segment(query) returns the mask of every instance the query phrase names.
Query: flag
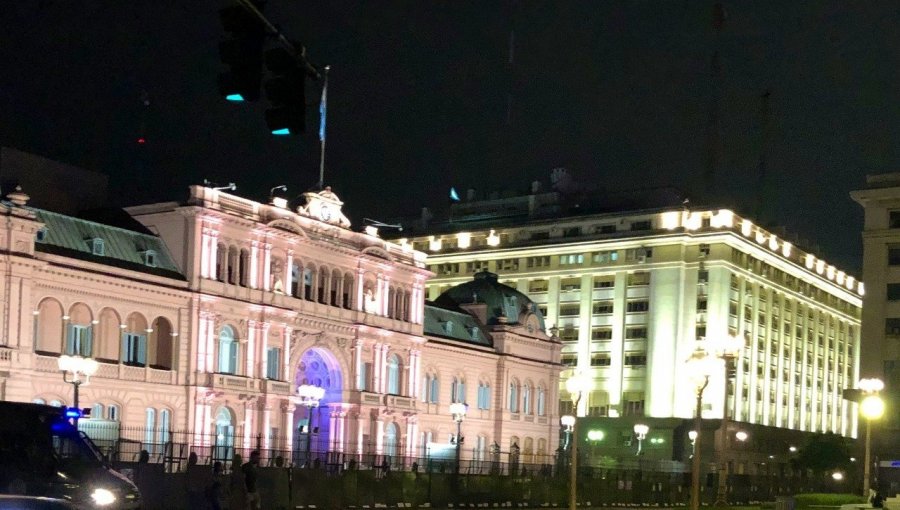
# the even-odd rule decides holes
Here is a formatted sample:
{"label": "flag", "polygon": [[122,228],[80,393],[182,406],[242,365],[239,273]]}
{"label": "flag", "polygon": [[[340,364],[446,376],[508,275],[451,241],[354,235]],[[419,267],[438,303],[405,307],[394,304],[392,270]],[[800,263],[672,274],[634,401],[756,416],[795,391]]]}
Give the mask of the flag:
{"label": "flag", "polygon": [[454,187],[451,187],[449,196],[452,201],[460,201],[460,198],[457,192]]}
{"label": "flag", "polygon": [[327,98],[327,83],[328,85],[327,75],[326,75],[323,87],[322,94],[319,107],[320,118],[319,137],[321,142],[325,141],[326,118]]}

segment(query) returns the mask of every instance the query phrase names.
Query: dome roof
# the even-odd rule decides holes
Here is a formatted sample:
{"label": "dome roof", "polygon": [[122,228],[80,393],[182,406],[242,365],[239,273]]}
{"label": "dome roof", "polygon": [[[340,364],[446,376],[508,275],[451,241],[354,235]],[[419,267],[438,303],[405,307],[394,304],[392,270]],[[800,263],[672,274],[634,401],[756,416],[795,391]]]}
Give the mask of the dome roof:
{"label": "dome roof", "polygon": [[528,296],[509,286],[498,282],[498,275],[487,271],[483,271],[475,274],[472,281],[455,286],[441,294],[434,302],[437,306],[457,308],[461,305],[480,304],[487,304],[487,324],[491,325],[500,324],[518,324],[527,325],[528,318],[533,315],[535,318],[530,321],[533,325],[536,318],[537,328],[541,333],[545,332],[544,319],[539,309]]}

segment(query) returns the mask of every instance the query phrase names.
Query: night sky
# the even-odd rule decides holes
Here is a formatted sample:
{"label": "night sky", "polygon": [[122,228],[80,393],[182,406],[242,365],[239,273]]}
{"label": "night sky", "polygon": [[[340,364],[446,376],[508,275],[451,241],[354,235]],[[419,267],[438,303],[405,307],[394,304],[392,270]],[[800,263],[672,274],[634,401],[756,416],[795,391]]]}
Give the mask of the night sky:
{"label": "night sky", "polygon": [[[859,275],[862,213],[847,193],[864,185],[865,174],[900,170],[900,9],[896,1],[843,2],[725,1],[725,20],[717,31],[712,1],[556,2],[269,0],[264,13],[291,38],[304,42],[314,65],[331,64],[326,182],[340,195],[357,226],[364,217],[386,219],[430,205],[446,208],[448,188],[525,189],[533,179],[547,180],[551,168],[565,165],[585,184],[613,189],[675,185],[696,202],[724,205],[819,244],[822,257]],[[240,195],[263,200],[274,185],[287,184],[293,197],[318,181],[317,108],[309,107],[306,136],[279,140],[269,135],[262,115],[268,103],[228,105],[217,93],[218,44],[224,36],[216,13],[226,2],[202,0],[106,1],[30,1],[3,2],[0,19],[0,143],[108,174],[117,205],[185,199],[189,183],[235,181]],[[319,84],[308,85],[307,102],[317,101]],[[718,53],[719,73],[711,71],[712,54]],[[768,179],[758,179],[762,159]]]}

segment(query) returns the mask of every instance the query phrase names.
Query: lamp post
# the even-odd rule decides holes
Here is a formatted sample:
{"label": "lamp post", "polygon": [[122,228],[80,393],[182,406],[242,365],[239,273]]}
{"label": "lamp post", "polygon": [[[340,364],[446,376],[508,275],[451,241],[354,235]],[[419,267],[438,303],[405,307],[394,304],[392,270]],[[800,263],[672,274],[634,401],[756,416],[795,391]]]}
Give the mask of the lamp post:
{"label": "lamp post", "polygon": [[462,437],[461,434],[461,425],[465,418],[468,406],[464,403],[457,402],[450,404],[450,412],[454,421],[457,423],[457,432],[455,442],[456,474],[460,474],[461,452]]}
{"label": "lamp post", "polygon": [[307,435],[305,456],[304,460],[308,468],[311,464],[310,461],[310,456],[312,432],[312,409],[317,408],[325,393],[325,389],[317,386],[307,384],[303,384],[297,388],[297,392],[301,405],[307,408]]}
{"label": "lamp post", "polygon": [[646,436],[649,431],[649,426],[645,424],[636,424],[632,427],[638,441],[638,446],[636,455],[640,456],[642,453],[642,442],[646,437]]}
{"label": "lamp post", "polygon": [[863,496],[868,498],[871,484],[871,424],[872,420],[878,419],[884,414],[884,401],[877,395],[884,387],[884,383],[878,379],[861,379],[857,384],[858,389],[862,391],[865,396],[860,403],[860,411],[866,419],[865,457],[863,484]]}
{"label": "lamp post", "polygon": [[728,424],[729,418],[728,407],[730,392],[730,382],[736,371],[735,365],[745,341],[739,337],[730,335],[715,343],[713,347],[716,356],[723,360],[725,377],[723,412],[722,423],[721,421],[719,456],[718,460],[719,468],[718,485],[715,506],[727,506],[727,481],[729,473],[729,468],[727,454],[729,446],[728,441]]}
{"label": "lamp post", "polygon": [[[98,370],[98,363],[95,359],[79,356],[61,355],[58,359],[58,366],[63,375],[64,382],[72,385],[74,389],[73,402],[73,407],[79,410],[79,386],[88,384],[90,379]],[[77,426],[78,416],[72,418]]]}
{"label": "lamp post", "polygon": [[573,416],[572,425],[570,456],[570,475],[569,510],[577,510],[577,449],[578,445],[577,424],[577,417],[579,410],[580,401],[584,392],[589,390],[592,381],[584,374],[579,372],[574,374],[566,380],[566,390],[570,393],[574,406],[574,410],[575,416]]}
{"label": "lamp post", "polygon": [[696,434],[694,441],[692,464],[691,510],[700,510],[700,485],[702,422],[702,399],[703,393],[709,383],[710,375],[718,369],[718,359],[699,347],[687,361],[687,371],[696,391],[696,402],[694,430]]}

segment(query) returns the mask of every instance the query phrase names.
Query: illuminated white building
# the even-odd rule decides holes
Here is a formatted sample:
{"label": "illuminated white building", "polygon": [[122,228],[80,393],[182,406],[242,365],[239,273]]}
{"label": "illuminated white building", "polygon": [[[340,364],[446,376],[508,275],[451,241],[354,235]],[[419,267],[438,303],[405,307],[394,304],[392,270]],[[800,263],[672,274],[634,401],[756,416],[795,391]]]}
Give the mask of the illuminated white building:
{"label": "illuminated white building", "polygon": [[[148,231],[118,228],[28,207],[25,193],[13,193],[0,206],[7,225],[2,237],[4,306],[0,347],[0,399],[71,405],[71,390],[56,367],[60,354],[77,354],[97,359],[100,369],[81,390],[80,406],[94,409],[79,425],[100,440],[114,440],[128,433],[155,455],[166,441],[187,442],[204,461],[259,447],[281,453],[300,450],[312,423],[312,451],[407,459],[447,449],[456,427],[448,409],[452,402],[469,403],[462,458],[486,459],[491,444],[521,447],[522,462],[538,461],[539,454],[552,454],[558,444],[556,405],[559,370],[559,342],[548,335],[523,298],[517,314],[499,324],[477,306],[425,306],[426,255],[379,238],[376,231],[352,232],[337,197],[329,190],[306,194],[306,204],[294,212],[279,198],[266,205],[208,187],[192,186],[188,200],[133,207],[126,211]],[[529,392],[528,407],[512,420],[503,406],[502,390],[513,381]],[[325,389],[317,409],[302,406],[296,388],[305,383]]]}
{"label": "illuminated white building", "polygon": [[[428,268],[437,275],[426,283],[430,299],[484,269],[498,273],[501,280],[531,297],[563,342],[564,380],[573,369],[591,374],[595,387],[578,411],[579,415],[606,416],[692,417],[695,394],[684,363],[703,341],[736,334],[745,339],[730,400],[729,416],[738,421],[814,432],[829,431],[855,436],[856,406],[842,400],[842,389],[853,387],[859,371],[862,282],[812,253],[806,252],[729,210],[678,208],[590,214],[583,203],[579,213],[567,215],[559,192],[540,193],[536,183],[532,195],[454,204],[451,222],[425,226],[400,243],[428,253]],[[723,415],[724,372],[714,376],[704,398],[705,418]],[[571,408],[571,402],[563,402],[563,411]]]}

